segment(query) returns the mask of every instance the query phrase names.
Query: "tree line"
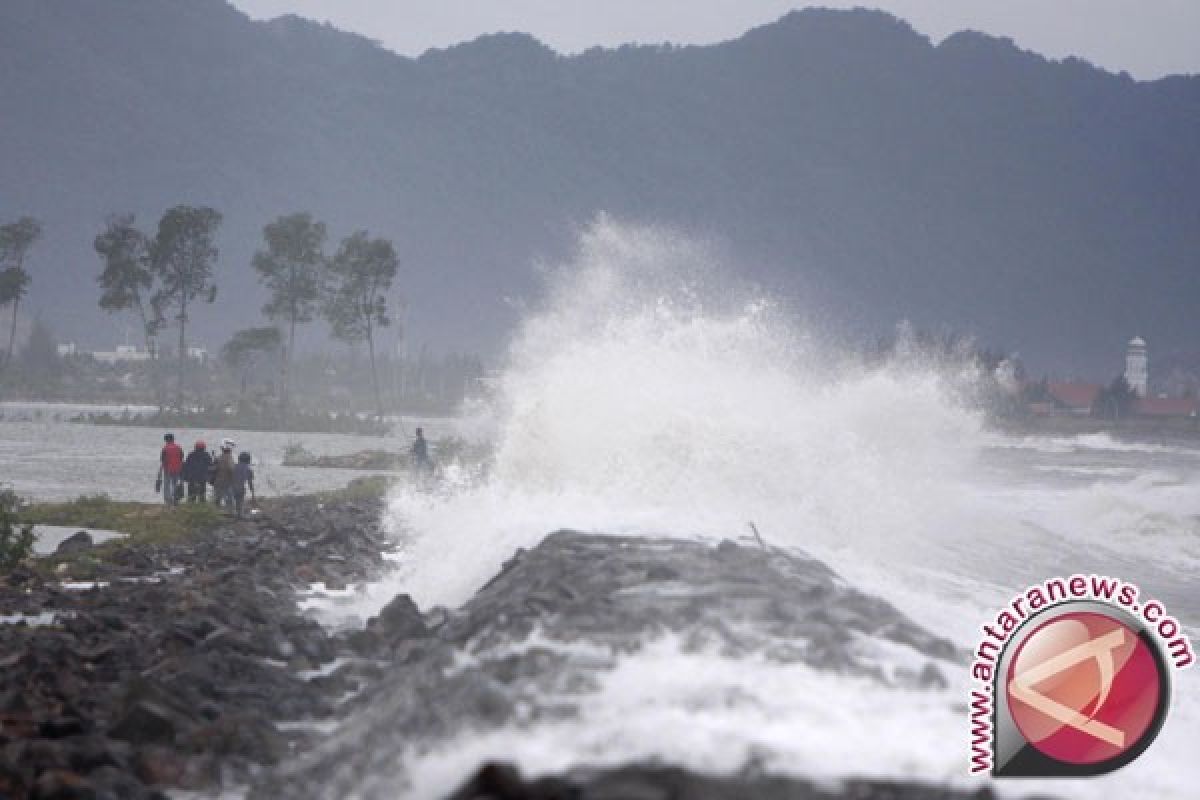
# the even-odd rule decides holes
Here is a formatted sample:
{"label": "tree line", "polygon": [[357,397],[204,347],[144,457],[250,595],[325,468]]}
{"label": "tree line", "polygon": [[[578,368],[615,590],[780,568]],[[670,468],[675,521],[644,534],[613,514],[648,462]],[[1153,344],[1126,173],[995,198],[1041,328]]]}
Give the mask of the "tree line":
{"label": "tree line", "polygon": [[[378,331],[390,325],[389,294],[400,265],[393,243],[360,230],[344,238],[334,253],[326,254],[327,226],[307,213],[284,215],[263,227],[263,246],[253,256],[252,266],[269,296],[262,312],[272,324],[235,333],[222,352],[228,364],[243,365],[269,354],[279,354],[281,414],[288,413],[290,402],[289,380],[298,327],[323,317],[335,338],[350,343],[365,343],[369,356],[377,415],[384,416],[375,351]],[[156,362],[158,334],[173,326],[178,334],[175,405],[182,408],[188,355],[188,326],[196,309],[215,302],[218,293],[213,271],[220,254],[214,240],[223,215],[212,208],[180,205],[165,211],[152,234],[139,228],[134,214],[113,215],[92,242],[102,266],[97,279],[101,292],[98,306],[110,313],[135,314],[148,352]],[[0,227],[0,308],[12,306],[8,341],[0,371],[8,367],[15,339],[18,308],[32,281],[26,262],[28,252],[42,233],[38,221],[25,217]]]}

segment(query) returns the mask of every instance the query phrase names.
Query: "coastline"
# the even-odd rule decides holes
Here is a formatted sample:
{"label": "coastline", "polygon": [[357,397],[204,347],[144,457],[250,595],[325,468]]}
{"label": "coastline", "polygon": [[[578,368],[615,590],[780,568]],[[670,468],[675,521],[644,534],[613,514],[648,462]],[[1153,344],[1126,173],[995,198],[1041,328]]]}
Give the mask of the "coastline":
{"label": "coastline", "polygon": [[[559,531],[514,556],[462,608],[421,610],[403,593],[359,629],[330,632],[299,610],[298,599],[315,583],[334,591],[380,575],[390,543],[381,526],[383,485],[358,482],[343,492],[269,500],[252,520],[206,519],[174,535],[134,536],[73,555],[44,559],[0,577],[0,602],[34,624],[0,624],[0,795],[13,798],[162,798],[180,790],[206,795],[237,790],[249,798],[424,797],[537,799],[581,797],[953,798],[990,797],[990,790],[901,780],[847,778],[833,786],[822,776],[782,775],[749,764],[734,772],[632,760],[617,766],[576,764],[564,772],[523,779],[515,767],[482,759],[456,769],[456,779],[429,792],[401,761],[403,752],[449,746],[463,733],[501,732],[537,720],[582,714],[577,705],[621,659],[669,640],[857,680],[867,687],[936,696],[965,658],[950,642],[912,622],[888,603],[847,585],[823,563],[748,539],[713,543]],[[911,654],[902,668],[862,647],[869,639]],[[558,697],[552,687],[576,687]]]}

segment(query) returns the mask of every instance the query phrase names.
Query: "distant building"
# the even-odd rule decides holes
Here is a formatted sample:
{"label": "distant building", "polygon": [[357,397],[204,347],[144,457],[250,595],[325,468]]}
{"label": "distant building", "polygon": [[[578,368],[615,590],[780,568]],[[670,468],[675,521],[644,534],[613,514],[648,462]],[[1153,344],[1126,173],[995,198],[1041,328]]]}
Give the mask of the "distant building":
{"label": "distant building", "polygon": [[1049,396],[1054,411],[1085,415],[1090,414],[1103,389],[1102,384],[1092,383],[1064,382],[1051,382],[1046,385],[1046,392]]}
{"label": "distant building", "polygon": [[209,356],[207,349],[203,347],[189,347],[187,351],[188,358],[202,362],[202,363],[207,361]]}
{"label": "distant building", "polygon": [[75,342],[59,343],[56,349],[59,357],[67,357],[77,355],[77,346]]}
{"label": "distant building", "polygon": [[93,351],[92,356],[98,362],[111,364],[121,362],[138,362],[151,360],[151,352],[133,345],[125,345],[117,345],[114,351]]}
{"label": "distant building", "polygon": [[1137,400],[1134,406],[1134,411],[1138,416],[1159,417],[1197,417],[1200,404],[1195,397],[1145,397]]}
{"label": "distant building", "polygon": [[1126,365],[1124,375],[1126,381],[1136,394],[1143,399],[1148,395],[1148,362],[1146,341],[1136,335],[1129,343],[1126,356]]}

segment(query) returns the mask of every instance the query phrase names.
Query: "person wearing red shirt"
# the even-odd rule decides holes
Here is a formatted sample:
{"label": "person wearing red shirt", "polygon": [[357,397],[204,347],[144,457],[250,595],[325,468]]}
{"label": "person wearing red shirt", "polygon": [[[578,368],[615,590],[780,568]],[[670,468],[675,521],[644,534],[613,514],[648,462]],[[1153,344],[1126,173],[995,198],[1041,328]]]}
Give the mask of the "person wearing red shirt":
{"label": "person wearing red shirt", "polygon": [[184,455],[181,447],[175,443],[173,434],[167,432],[164,436],[164,445],[160,454],[160,466],[158,483],[162,490],[164,501],[167,505],[175,505],[179,503],[182,486],[182,475],[184,460]]}

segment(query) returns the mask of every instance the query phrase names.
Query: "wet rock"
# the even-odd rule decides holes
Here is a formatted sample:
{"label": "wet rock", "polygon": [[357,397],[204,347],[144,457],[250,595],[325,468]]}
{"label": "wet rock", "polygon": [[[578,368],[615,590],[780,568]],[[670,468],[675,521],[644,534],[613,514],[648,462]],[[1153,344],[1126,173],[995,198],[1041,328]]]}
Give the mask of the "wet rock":
{"label": "wet rock", "polygon": [[122,768],[103,766],[88,773],[88,779],[96,791],[97,800],[166,800],[165,795],[148,788],[128,771]]}
{"label": "wet rock", "polygon": [[[824,565],[799,553],[726,541],[714,546],[703,542],[595,535],[562,530],[515,556],[459,610],[426,613],[426,626],[436,626],[436,636],[402,639],[398,646],[388,642],[383,619],[394,615],[394,631],[420,635],[415,606],[404,596],[361,631],[344,638],[363,652],[386,655],[396,666],[369,677],[364,690],[351,701],[345,726],[318,750],[289,762],[284,772],[262,777],[250,797],[386,796],[395,776],[397,756],[420,742],[432,746],[470,730],[490,731],[514,723],[578,717],[617,660],[668,634],[676,635],[683,650],[800,663],[893,687],[897,682],[859,644],[864,637],[886,640],[926,656],[930,667],[908,677],[909,687],[938,690],[942,656],[955,653],[952,645],[918,626],[889,604],[845,585]],[[653,798],[708,797],[709,788],[685,771],[650,775],[637,771],[577,783],[561,779],[514,784],[512,771],[499,768],[476,776],[461,796]],[[742,778],[717,797],[756,797],[749,778]],[[809,794],[784,794],[764,796],[805,797]]]}
{"label": "wet rock", "polygon": [[68,555],[77,554],[91,549],[94,545],[94,540],[90,533],[81,529],[59,543],[55,550],[55,555]]}
{"label": "wet rock", "polygon": [[173,744],[178,730],[175,715],[166,707],[147,701],[138,701],[108,732],[110,736],[137,744]]}
{"label": "wet rock", "polygon": [[527,781],[510,765],[486,764],[459,789],[447,796],[447,800],[742,800],[749,797],[758,800],[990,800],[993,795],[988,789],[973,791],[943,788],[924,784],[880,781],[852,781],[842,786],[819,785],[800,778],[777,776],[751,771],[728,777],[703,775],[679,768],[654,764],[632,765],[601,770],[577,770],[562,776],[553,776]]}
{"label": "wet rock", "polygon": [[402,594],[395,598],[385,606],[378,616],[371,621],[381,634],[390,640],[428,636],[428,632],[422,615],[410,596]]}
{"label": "wet rock", "polygon": [[38,778],[31,794],[31,800],[96,800],[97,794],[93,785],[81,776],[73,772],[61,770],[53,770],[42,773]]}
{"label": "wet rock", "polygon": [[48,739],[61,739],[85,733],[85,722],[77,717],[61,717],[42,721],[39,726],[39,733],[41,737]]}
{"label": "wet rock", "polygon": [[137,750],[134,759],[134,771],[139,781],[150,786],[182,786],[189,771],[186,757],[171,748],[156,746],[148,746]]}
{"label": "wet rock", "polygon": [[[884,602],[845,586],[827,567],[801,554],[759,546],[600,536],[562,530],[514,557],[462,608],[420,611],[410,597],[398,596],[361,630],[333,636],[297,611],[295,589],[311,581],[350,586],[382,569],[387,541],[379,527],[381,507],[372,503],[319,503],[307,497],[266,505],[256,519],[227,524],[181,542],[150,546],[98,565],[88,578],[110,582],[107,589],[67,593],[35,573],[25,584],[0,583],[0,607],[30,614],[50,609],[67,614],[60,625],[29,629],[0,625],[0,797],[29,797],[40,780],[46,792],[93,791],[98,799],[157,797],[155,786],[213,791],[232,784],[249,785],[250,798],[391,797],[395,784],[371,785],[371,776],[396,775],[399,753],[451,740],[467,731],[577,717],[615,662],[657,638],[674,634],[687,648],[802,663],[893,686],[891,679],[854,646],[862,637],[882,638],[926,656],[929,666],[909,678],[914,688],[944,686],[943,666],[959,656],[948,642],[914,624]],[[633,767],[525,781],[514,770],[497,765],[474,776],[457,796],[554,798],[827,797],[802,782],[772,783],[762,776],[739,776],[727,785],[677,770]],[[324,739],[316,730],[280,732],[277,720],[327,721],[345,713],[340,734]],[[863,798],[940,796],[936,793],[888,795],[866,785]],[[328,676],[299,675],[342,658]]]}

